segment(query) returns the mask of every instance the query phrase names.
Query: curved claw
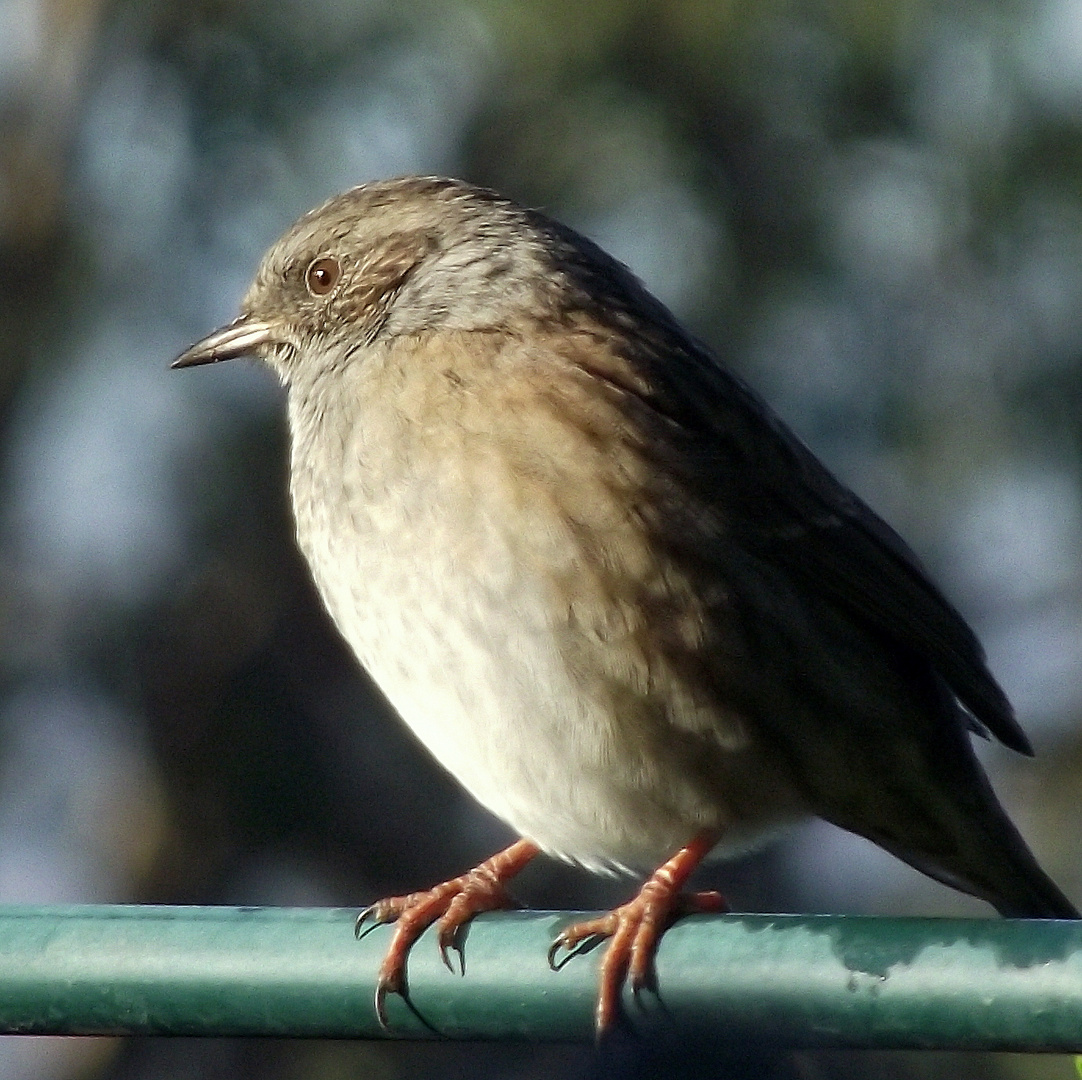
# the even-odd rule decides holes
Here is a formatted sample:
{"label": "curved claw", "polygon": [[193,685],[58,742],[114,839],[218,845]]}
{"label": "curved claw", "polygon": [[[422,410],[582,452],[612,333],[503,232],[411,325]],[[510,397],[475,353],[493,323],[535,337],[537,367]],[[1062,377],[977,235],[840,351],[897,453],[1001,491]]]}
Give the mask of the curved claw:
{"label": "curved claw", "polygon": [[[552,971],[558,971],[573,958],[586,952],[605,938],[606,934],[599,932],[591,932],[579,937],[563,932],[556,937],[549,949],[547,955],[548,965]],[[560,949],[566,949],[566,955],[557,961],[556,956]]]}
{"label": "curved claw", "polygon": [[441,934],[438,942],[438,946],[441,959],[446,968],[453,974],[455,973],[453,964],[450,957],[450,951],[453,949],[459,956],[460,974],[464,975],[464,958],[460,947],[455,939],[456,935],[450,935],[448,940]]}
{"label": "curved claw", "polygon": [[386,964],[385,969],[381,971],[377,979],[374,997],[374,1005],[377,1019],[381,1027],[385,1030],[389,1029],[386,1004],[388,995],[394,993],[406,997],[406,980],[404,971],[397,969],[386,970]]}
{"label": "curved claw", "polygon": [[556,961],[556,956],[560,949],[566,947],[562,937],[559,936],[553,940],[547,953],[547,962],[550,969],[555,972],[560,970],[563,964],[570,958],[570,954],[562,959],[558,964]]}
{"label": "curved claw", "polygon": [[453,974],[454,970],[449,957],[449,946],[441,940],[438,944],[438,949],[443,965]]}
{"label": "curved claw", "polygon": [[398,916],[398,912],[390,906],[388,901],[384,900],[370,905],[360,912],[355,921],[354,930],[355,938],[359,940],[372,931],[377,926],[386,924],[395,920]]}
{"label": "curved claw", "polygon": [[372,930],[377,923],[375,922],[365,930],[365,924],[370,918],[374,918],[374,913],[376,905],[372,904],[362,910],[356,918],[354,928],[355,938],[359,940],[364,934]]}
{"label": "curved claw", "polygon": [[381,981],[377,983],[374,998],[374,1007],[378,1023],[384,1031],[389,1031],[389,1025],[386,1008],[386,1000],[388,992],[388,987]]}
{"label": "curved claw", "polygon": [[381,1028],[386,1031],[388,1027],[387,1020],[387,986],[381,978],[375,986],[375,1017],[379,1020]]}
{"label": "curved claw", "polygon": [[470,906],[466,902],[468,894],[464,892],[457,895],[437,923],[437,943],[442,962],[454,974],[454,966],[450,957],[451,949],[458,954],[460,974],[465,976],[465,958],[462,946],[462,942],[466,924],[466,919],[470,911]]}

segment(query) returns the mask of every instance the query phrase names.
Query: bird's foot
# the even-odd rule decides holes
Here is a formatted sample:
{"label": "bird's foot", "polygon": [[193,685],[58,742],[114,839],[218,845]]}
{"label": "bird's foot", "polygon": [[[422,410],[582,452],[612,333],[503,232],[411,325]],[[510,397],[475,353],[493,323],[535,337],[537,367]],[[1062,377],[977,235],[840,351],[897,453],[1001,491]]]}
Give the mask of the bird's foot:
{"label": "bird's foot", "polygon": [[[595,1015],[595,1025],[599,1038],[616,1022],[623,983],[629,979],[634,994],[656,989],[654,957],[660,937],[675,920],[687,914],[726,912],[729,906],[719,892],[680,893],[679,889],[714,843],[714,837],[704,835],[695,839],[655,872],[633,900],[601,916],[574,924],[564,929],[553,942],[548,954],[549,966],[557,970],[586,943],[606,938],[612,938],[599,968],[600,985]],[[567,954],[557,962],[557,954],[564,949]]]}
{"label": "bird's foot", "polygon": [[460,934],[464,925],[477,914],[486,911],[518,907],[506,889],[505,882],[523,869],[539,850],[531,841],[520,840],[463,875],[424,891],[388,898],[374,903],[359,914],[354,928],[358,937],[375,925],[396,923],[391,943],[378,972],[375,995],[375,1010],[381,1026],[387,1027],[386,998],[389,993],[406,994],[406,962],[411,947],[432,923],[437,923],[437,942],[442,960],[449,970],[454,970],[450,958],[450,949],[458,951],[461,971],[465,969],[460,946]]}

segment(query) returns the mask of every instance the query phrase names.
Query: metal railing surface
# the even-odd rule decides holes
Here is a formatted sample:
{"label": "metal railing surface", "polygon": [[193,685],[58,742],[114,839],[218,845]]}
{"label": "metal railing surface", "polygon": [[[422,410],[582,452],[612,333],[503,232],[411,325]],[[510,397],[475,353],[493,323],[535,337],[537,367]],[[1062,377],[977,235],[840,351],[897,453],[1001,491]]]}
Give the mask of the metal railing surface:
{"label": "metal railing surface", "polygon": [[[104,906],[0,906],[0,1033],[231,1035],[320,1037],[591,1040],[599,948],[572,958],[558,971],[549,970],[545,956],[554,934],[582,913],[514,912],[479,916],[468,928],[463,941],[465,975],[444,968],[430,932],[415,945],[409,960],[409,1004],[393,994],[388,1001],[389,1031],[379,1028],[372,1005],[376,971],[389,939],[390,928],[379,927],[358,941],[353,935],[354,909]],[[624,994],[624,1013],[630,1026],[648,1031],[654,1026],[794,1047],[922,1048],[1076,1052],[1082,1049],[1082,923],[1009,920],[905,919],[837,916],[727,915],[687,917],[667,932],[657,955],[658,993]]]}

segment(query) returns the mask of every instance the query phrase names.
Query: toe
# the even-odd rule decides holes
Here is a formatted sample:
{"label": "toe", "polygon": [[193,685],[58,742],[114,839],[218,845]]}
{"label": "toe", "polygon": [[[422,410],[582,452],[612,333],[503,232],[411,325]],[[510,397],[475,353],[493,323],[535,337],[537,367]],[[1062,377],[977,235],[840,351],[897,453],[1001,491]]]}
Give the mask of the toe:
{"label": "toe", "polygon": [[627,969],[633,992],[637,998],[643,992],[656,990],[656,976],[654,966],[654,958],[660,935],[660,927],[656,918],[645,917],[634,929],[630,946]]}
{"label": "toe", "polygon": [[599,1038],[613,1027],[618,1016],[621,992],[626,978],[637,926],[636,916],[628,905],[614,913],[616,925],[611,934],[611,940],[600,965],[599,976],[599,991],[595,1017],[596,1034]]}
{"label": "toe", "polygon": [[523,868],[539,851],[536,845],[523,838],[465,875],[445,882],[429,890],[386,899],[369,906],[359,914],[355,923],[355,933],[359,937],[381,923],[395,923],[391,941],[378,974],[375,995],[376,1014],[382,1027],[387,1027],[386,1000],[390,993],[406,995],[406,963],[411,947],[430,925],[436,922],[439,951],[444,963],[453,971],[449,953],[452,948],[459,952],[461,969],[464,974],[460,935],[462,926],[478,912],[513,906],[503,882]]}

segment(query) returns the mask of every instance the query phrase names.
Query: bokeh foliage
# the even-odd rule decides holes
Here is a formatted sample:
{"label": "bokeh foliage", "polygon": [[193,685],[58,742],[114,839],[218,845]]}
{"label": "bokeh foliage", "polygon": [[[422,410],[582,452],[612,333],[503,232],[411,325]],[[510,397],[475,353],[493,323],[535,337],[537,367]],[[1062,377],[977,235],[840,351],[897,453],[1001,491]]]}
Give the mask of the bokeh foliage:
{"label": "bokeh foliage", "polygon": [[[506,839],[504,828],[475,809],[390,716],[326,622],[290,538],[280,401],[266,373],[244,368],[169,374],[170,356],[231,315],[263,248],[301,211],[355,182],[407,172],[451,172],[547,209],[608,246],[774,402],[811,444],[909,538],[977,627],[1041,754],[1036,764],[987,751],[999,790],[1057,880],[1082,898],[1082,362],[1082,5],[1079,1],[791,0],[476,0],[468,2],[305,0],[4,0],[0,5],[0,694],[0,894],[4,899],[357,904],[460,872]],[[22,1077],[534,1075],[1071,1076],[1069,1061],[929,1055],[831,1055],[739,1063],[702,1048],[622,1049],[600,1064],[578,1049],[160,1043],[6,1043],[0,1047],[3,1074]],[[814,825],[715,877],[739,908],[976,912],[977,908],[858,843]],[[585,906],[615,902],[630,888],[548,865],[527,873],[520,892],[532,905]]]}

